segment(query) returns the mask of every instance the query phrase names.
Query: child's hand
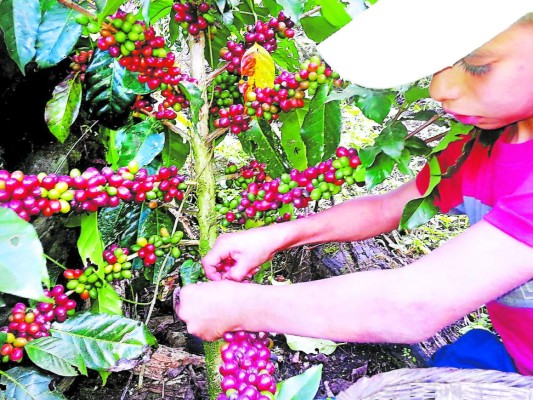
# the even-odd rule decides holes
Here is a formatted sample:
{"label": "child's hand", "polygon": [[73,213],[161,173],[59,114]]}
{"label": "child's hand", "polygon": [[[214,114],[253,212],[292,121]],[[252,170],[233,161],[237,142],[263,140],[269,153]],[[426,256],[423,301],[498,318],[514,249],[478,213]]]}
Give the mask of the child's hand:
{"label": "child's hand", "polygon": [[[226,279],[237,281],[241,281],[252,276],[259,270],[259,266],[271,258],[278,249],[274,244],[275,239],[270,229],[264,228],[259,228],[241,232],[226,234],[219,236],[214,246],[210,251],[201,261],[208,279],[215,281]],[[226,270],[220,268],[220,264],[229,259],[232,259],[232,266]]]}
{"label": "child's hand", "polygon": [[179,296],[179,301],[176,306],[176,313],[180,320],[184,321],[187,325],[188,332],[209,341],[215,340],[222,336],[224,332],[235,330],[236,326],[232,321],[232,317],[239,313],[239,308],[237,296],[242,286],[249,286],[245,284],[241,284],[229,281],[223,281],[219,282],[209,282],[187,285],[180,289]]}

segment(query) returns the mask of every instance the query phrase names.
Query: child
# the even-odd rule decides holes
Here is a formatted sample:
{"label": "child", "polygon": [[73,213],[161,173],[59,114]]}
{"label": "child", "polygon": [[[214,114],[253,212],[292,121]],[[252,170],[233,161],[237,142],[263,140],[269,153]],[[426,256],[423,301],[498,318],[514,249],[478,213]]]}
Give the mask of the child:
{"label": "child", "polygon": [[[516,370],[523,374],[533,375],[533,183],[533,2],[528,0],[380,0],[319,46],[319,50],[332,67],[354,83],[377,88],[398,86],[434,73],[429,92],[456,120],[488,130],[505,128],[491,151],[476,140],[468,158],[453,175],[440,183],[437,205],[442,212],[462,212],[468,214],[472,226],[431,253],[404,268],[354,273],[323,280],[282,286],[255,285],[239,283],[278,251],[305,244],[361,240],[396,229],[407,201],[421,197],[428,185],[429,173],[427,167],[414,180],[387,194],[359,197],[307,218],[220,236],[212,249],[202,260],[209,282],[185,287],[181,290],[178,314],[187,324],[189,332],[213,341],[225,332],[238,330],[275,332],[353,342],[415,343],[428,338],[445,326],[485,304],[505,347],[504,361],[464,360],[475,356],[476,340],[470,340],[454,357],[460,359],[457,363],[444,361],[440,365]],[[456,162],[468,137],[452,144],[439,157],[442,171]],[[223,277],[215,271],[215,265],[229,257],[237,261],[235,266]],[[429,42],[426,47],[409,48],[408,44],[420,40]],[[356,42],[352,52],[343,51],[347,44]]]}

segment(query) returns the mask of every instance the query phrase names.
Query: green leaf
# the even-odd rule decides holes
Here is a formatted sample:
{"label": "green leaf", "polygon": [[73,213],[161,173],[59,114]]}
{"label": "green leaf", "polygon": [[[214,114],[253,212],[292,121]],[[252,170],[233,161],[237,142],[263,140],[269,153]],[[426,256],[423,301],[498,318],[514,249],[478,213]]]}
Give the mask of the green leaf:
{"label": "green leaf", "polygon": [[[406,115],[402,115],[400,119],[407,120],[428,121],[432,118],[437,115],[437,112],[433,110],[421,110],[412,114]],[[445,120],[438,120],[433,123],[436,125],[441,126],[445,124]]]}
{"label": "green leaf", "polygon": [[329,95],[326,101],[329,102],[329,101],[342,100],[348,99],[356,96],[363,97],[371,97],[374,92],[372,89],[365,88],[354,84],[351,84],[345,88],[341,91],[332,91]]}
{"label": "green leaf", "polygon": [[300,22],[300,16],[302,15],[304,8],[304,3],[299,0],[277,0],[277,2],[282,8],[287,16],[288,16],[296,23]]}
{"label": "green leaf", "polygon": [[148,15],[149,15],[148,21],[151,26],[156,22],[170,14],[171,10],[172,10],[173,0],[156,0],[149,3],[149,11]]}
{"label": "green leaf", "polygon": [[465,135],[467,135],[474,127],[471,125],[465,125],[461,123],[453,121],[450,121],[451,126],[445,137],[433,148],[432,153],[433,154],[437,153],[445,149],[451,143],[463,139]]}
{"label": "green leaf", "polygon": [[193,260],[189,259],[182,264],[180,268],[180,277],[182,282],[182,286],[195,283],[199,280],[203,272],[203,268],[201,263]]}
{"label": "green leaf", "polygon": [[324,138],[325,136],[324,153],[322,159],[325,160],[333,156],[340,143],[342,130],[342,116],[340,104],[340,101],[333,101],[325,103],[325,115]]}
{"label": "green leaf", "polygon": [[367,168],[365,172],[365,183],[368,189],[371,189],[389,177],[395,165],[395,160],[383,153],[381,153],[376,157],[375,161],[370,168]]}
{"label": "green leaf", "polygon": [[425,223],[438,213],[438,209],[434,204],[434,195],[427,195],[429,196],[409,201],[403,211],[400,223],[400,229],[413,229]]}
{"label": "green leaf", "polygon": [[440,182],[442,178],[442,172],[437,157],[431,157],[428,161],[429,170],[430,178],[429,184],[424,196],[427,196],[434,191],[433,190]]}
{"label": "green leaf", "polygon": [[[207,40],[205,48],[204,57],[208,62],[211,68],[215,68],[219,63],[220,58],[219,57],[220,49],[227,45],[227,38],[232,35],[231,29],[234,29],[229,22],[229,26],[223,25],[219,28],[217,28],[217,33],[213,40]],[[170,23],[170,28],[178,24],[174,23]]]}
{"label": "green leaf", "polygon": [[105,5],[102,10],[98,15],[98,21],[101,22],[108,16],[114,14],[120,7],[124,2],[124,0],[106,0]]}
{"label": "green leaf", "polygon": [[309,165],[314,165],[322,161],[324,155],[325,137],[325,102],[329,89],[327,85],[321,85],[317,90],[309,105],[309,111],[304,120],[301,131],[301,137],[306,146],[306,152]]}
{"label": "green leaf", "polygon": [[404,148],[401,154],[401,156],[396,159],[398,169],[401,173],[412,177],[414,175],[412,171],[409,166],[411,159],[411,153],[408,148]]}
{"label": "green leaf", "polygon": [[45,110],[45,120],[52,134],[63,144],[70,133],[70,127],[76,119],[78,115],[82,99],[82,87],[80,79],[77,77],[73,79],[66,79],[59,83],[55,88],[52,95],[52,99],[48,101]]}
{"label": "green leaf", "polygon": [[[7,333],[5,332],[0,332],[0,346],[6,343],[7,341]],[[4,305],[5,307],[5,304]]]}
{"label": "green leaf", "polygon": [[136,365],[136,360],[144,354],[148,346],[156,345],[156,340],[145,325],[138,321],[114,315],[102,314],[95,314],[86,312],[74,316],[61,323],[54,323],[50,331],[52,336],[68,342],[76,348],[76,352],[82,356],[88,368],[99,371],[118,371],[130,369]]}
{"label": "green leaf", "polygon": [[333,354],[338,346],[338,344],[332,341],[324,339],[311,338],[299,336],[285,334],[287,345],[294,351],[301,351],[307,354],[316,354],[321,353],[327,355]]}
{"label": "green leaf", "polygon": [[356,100],[356,104],[366,117],[375,121],[380,124],[385,120],[391,109],[394,97],[390,92],[376,91],[372,91],[365,96],[361,96]]}
{"label": "green leaf", "polygon": [[68,400],[60,392],[54,391],[50,391],[51,382],[55,377],[33,368],[15,367],[4,372],[0,370],[0,385],[5,386],[5,391],[4,393],[9,400]]}
{"label": "green leaf", "polygon": [[23,75],[25,75],[25,67],[34,57],[36,53],[35,49],[38,29],[41,19],[40,0],[4,0],[0,2],[0,27],[4,34],[4,40],[10,57],[18,66]]}
{"label": "green leaf", "polygon": [[153,211],[143,203],[139,204],[123,202],[116,207],[112,208],[104,208],[99,210],[98,221],[98,226],[101,233],[104,246],[107,247],[114,243],[120,242],[120,247],[129,247],[135,243],[139,232],[140,227],[144,222],[147,216]]}
{"label": "green leaf", "polygon": [[401,122],[398,121],[393,124],[384,128],[375,141],[375,146],[379,148],[386,154],[394,159],[398,159],[400,157],[405,146],[405,138],[407,135],[407,130]]}
{"label": "green leaf", "polygon": [[98,295],[97,299],[93,303],[91,309],[92,313],[104,313],[112,315],[122,315],[122,301],[117,293],[112,286],[108,284],[104,284],[101,288],[97,288]]}
{"label": "green leaf", "polygon": [[185,96],[190,102],[190,108],[192,116],[192,120],[193,124],[197,124],[199,120],[199,113],[201,108],[204,104],[204,101],[202,97],[202,93],[199,87],[195,83],[184,81],[179,82],[179,88],[181,89]]}
{"label": "green leaf", "polygon": [[146,217],[141,224],[139,224],[138,236],[147,238],[153,235],[159,235],[161,227],[165,227],[170,230],[173,226],[173,222],[169,215],[163,212],[158,209],[155,209],[148,213]]}
{"label": "green leaf", "polygon": [[76,16],[80,13],[58,2],[44,12],[42,20],[39,26],[36,47],[36,61],[39,67],[43,69],[51,67],[56,65],[67,57],[72,51],[77,43],[82,31],[82,26],[75,21]]}
{"label": "green leaf", "polygon": [[429,92],[429,88],[423,88],[419,86],[416,85],[412,85],[404,94],[406,103],[413,103],[417,101],[418,100],[430,97]]}
{"label": "green leaf", "polygon": [[121,66],[118,60],[110,56],[109,52],[97,50],[94,53],[85,75],[84,85],[87,89],[85,100],[89,106],[88,110],[91,116],[99,120],[102,125],[108,128],[115,129],[124,125],[130,114],[130,108],[136,100],[137,92],[140,85],[135,89],[131,89],[125,85],[125,78],[127,83],[131,85],[133,79],[130,79],[133,74]]}
{"label": "green leaf", "polygon": [[244,151],[253,156],[261,163],[266,163],[267,167],[267,172],[272,176],[280,176],[286,171],[284,158],[282,154],[278,149],[278,146],[271,142],[256,120],[254,120],[249,130],[238,135],[239,140],[241,143]]}
{"label": "green leaf", "polygon": [[317,4],[321,6],[320,12],[327,22],[337,28],[339,28],[347,24],[352,19],[348,13],[347,13],[345,4],[338,0],[318,0]]}
{"label": "green leaf", "polygon": [[166,256],[158,257],[156,263],[152,266],[150,275],[151,277],[151,283],[155,284],[162,279],[164,279],[176,266],[176,258],[170,255]]}
{"label": "green leaf", "polygon": [[264,7],[268,10],[270,15],[278,15],[279,13],[283,8],[278,4],[276,0],[263,0],[262,3]]}
{"label": "green leaf", "polygon": [[319,387],[322,374],[323,365],[319,364],[308,369],[303,373],[278,383],[278,392],[276,396],[276,400],[312,400],[314,399]]}
{"label": "green leaf", "polygon": [[117,131],[115,137],[115,148],[118,155],[118,160],[117,164],[111,167],[115,169],[119,167],[126,166],[129,162],[133,160],[137,161],[140,167],[142,167],[150,163],[164,148],[164,133],[159,131],[162,130],[161,123],[152,119],[148,119],[137,124],[126,127]]}
{"label": "green leaf", "polygon": [[431,149],[425,141],[415,136],[412,137],[405,141],[405,148],[409,149],[413,155],[423,156],[427,156],[431,153]]}
{"label": "green leaf", "polygon": [[80,374],[87,375],[87,368],[83,359],[80,355],[76,353],[76,349],[69,343],[53,337],[45,337],[33,340],[27,344],[24,348],[32,362],[41,368],[49,371],[57,375],[64,376],[77,376]]}
{"label": "green leaf", "polygon": [[313,15],[305,18],[301,20],[301,24],[306,36],[318,44],[323,41],[334,33],[339,29],[331,24],[322,16]]}
{"label": "green leaf", "polygon": [[94,0],[95,4],[98,11],[98,12],[102,12],[107,2],[107,0]]}
{"label": "green leaf", "polygon": [[0,292],[12,294],[21,297],[44,301],[46,298],[43,291],[42,282],[48,282],[48,277],[45,260],[41,243],[33,226],[21,218],[13,211],[7,208],[0,208],[0,277]]}
{"label": "green leaf", "polygon": [[153,91],[149,88],[147,84],[139,82],[138,78],[139,74],[138,72],[134,72],[124,69],[122,76],[122,85],[126,91],[133,93],[137,95],[145,95]]}
{"label": "green leaf", "polygon": [[369,146],[364,148],[359,151],[359,155],[361,162],[364,167],[369,168],[374,162],[378,154],[382,152],[381,148],[380,148],[376,146]]}
{"label": "green leaf", "polygon": [[165,144],[162,152],[162,156],[163,164],[168,167],[175,164],[180,170],[185,163],[190,152],[190,143],[183,140],[181,136],[169,130],[166,130],[165,135]]}
{"label": "green leaf", "polygon": [[279,68],[291,71],[297,70],[299,67],[299,54],[294,39],[282,38],[284,39],[277,39],[278,46],[276,50],[272,55],[272,57],[275,63]]}
{"label": "green leaf", "polygon": [[100,267],[107,265],[103,259],[103,250],[104,252],[103,244],[98,227],[98,213],[91,213],[89,214],[83,215],[81,223],[81,229],[77,244],[79,254],[84,264],[89,260]]}
{"label": "green leaf", "polygon": [[238,31],[240,31],[248,25],[253,25],[259,19],[263,20],[267,20],[269,15],[269,11],[255,2],[250,1],[232,0],[228,0],[234,8],[238,6],[238,10],[234,10],[234,19],[233,24]]}
{"label": "green leaf", "polygon": [[308,110],[306,108],[302,109],[296,109],[286,113],[281,113],[279,121],[282,122],[281,131],[281,144],[291,167],[302,171],[309,166],[307,161],[305,144],[300,135],[301,126],[302,126],[304,118]]}

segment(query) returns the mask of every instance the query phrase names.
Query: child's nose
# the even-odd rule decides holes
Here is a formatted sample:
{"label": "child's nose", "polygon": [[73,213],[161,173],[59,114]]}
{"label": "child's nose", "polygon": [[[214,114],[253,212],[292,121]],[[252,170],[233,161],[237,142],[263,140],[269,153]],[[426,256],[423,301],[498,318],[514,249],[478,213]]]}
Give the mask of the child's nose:
{"label": "child's nose", "polygon": [[456,68],[452,67],[448,67],[433,75],[430,86],[430,95],[433,99],[442,103],[449,100],[455,100],[460,96],[461,90],[461,80]]}

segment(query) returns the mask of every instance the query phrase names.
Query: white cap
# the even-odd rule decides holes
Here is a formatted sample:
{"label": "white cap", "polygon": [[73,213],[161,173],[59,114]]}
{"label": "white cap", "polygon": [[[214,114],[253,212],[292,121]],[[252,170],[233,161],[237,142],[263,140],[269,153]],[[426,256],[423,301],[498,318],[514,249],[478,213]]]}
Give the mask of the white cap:
{"label": "white cap", "polygon": [[391,88],[406,84],[431,75],[455,63],[492,39],[526,14],[533,11],[533,0],[379,0],[376,4],[359,14],[350,22],[318,45],[318,51],[325,61],[343,78],[361,86],[378,89]]}

